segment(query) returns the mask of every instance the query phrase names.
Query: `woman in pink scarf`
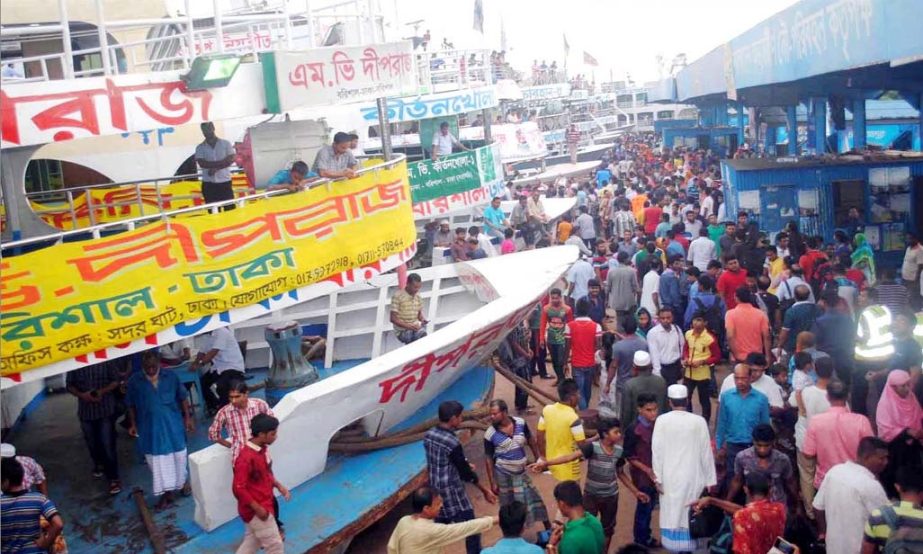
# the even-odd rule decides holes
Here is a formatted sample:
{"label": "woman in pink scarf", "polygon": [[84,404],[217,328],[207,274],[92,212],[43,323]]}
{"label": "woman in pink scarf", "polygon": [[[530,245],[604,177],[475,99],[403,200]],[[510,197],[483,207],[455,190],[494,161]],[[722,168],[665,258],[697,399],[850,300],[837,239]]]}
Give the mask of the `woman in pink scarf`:
{"label": "woman in pink scarf", "polygon": [[889,461],[887,467],[881,476],[882,483],[889,496],[896,497],[897,493],[893,486],[897,468],[905,466],[921,468],[921,449],[920,440],[923,436],[923,410],[911,389],[911,375],[905,370],[892,370],[888,376],[887,383],[877,406],[876,421],[879,437],[889,443]]}

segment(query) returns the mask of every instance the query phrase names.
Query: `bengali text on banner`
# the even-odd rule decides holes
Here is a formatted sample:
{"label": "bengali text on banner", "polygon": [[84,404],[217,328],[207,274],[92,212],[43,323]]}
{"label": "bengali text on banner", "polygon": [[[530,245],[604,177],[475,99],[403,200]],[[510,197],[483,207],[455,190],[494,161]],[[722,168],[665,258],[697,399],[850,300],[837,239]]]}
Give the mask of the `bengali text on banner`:
{"label": "bengali text on banner", "polygon": [[[57,202],[41,203],[29,200],[33,210],[45,223],[61,230],[69,230],[88,227],[92,225],[152,215],[164,211],[171,211],[203,205],[204,199],[201,194],[201,181],[182,181],[161,185],[158,190],[156,184],[122,185],[107,187],[98,187],[73,194],[73,212],[68,202]],[[254,193],[244,173],[232,175],[232,184],[234,195],[239,198]],[[93,208],[93,219],[90,218],[90,206],[88,196]]]}
{"label": "bengali text on banner", "polygon": [[352,268],[370,264],[407,249],[416,239],[405,163],[392,168],[371,171],[353,180],[336,182],[304,192],[268,198],[232,211],[149,224],[133,231],[95,240],[58,244],[32,253],[4,258],[0,266],[0,374],[6,376],[149,336],[174,325],[262,301]]}
{"label": "bengali text on banner", "polygon": [[477,149],[440,157],[437,161],[425,160],[408,165],[413,202],[417,203],[468,191],[484,186],[488,186],[497,180],[499,171],[498,166],[497,145],[489,145]]}

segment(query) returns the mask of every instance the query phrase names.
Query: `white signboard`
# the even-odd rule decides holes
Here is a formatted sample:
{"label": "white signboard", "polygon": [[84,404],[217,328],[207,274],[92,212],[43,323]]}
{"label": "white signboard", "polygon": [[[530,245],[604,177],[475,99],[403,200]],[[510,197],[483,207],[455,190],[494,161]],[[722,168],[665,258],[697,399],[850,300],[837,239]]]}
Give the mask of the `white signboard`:
{"label": "white signboard", "polygon": [[259,56],[263,66],[267,104],[269,112],[280,113],[297,108],[331,105],[413,94],[417,89],[416,66],[410,41],[363,46],[319,48],[303,51],[265,52]]}
{"label": "white signboard", "polygon": [[181,72],[175,71],[11,84],[5,82],[0,94],[0,110],[2,122],[0,148],[7,148],[158,129],[208,121],[260,115],[264,112],[264,103],[261,71],[257,64],[242,64],[226,87],[197,91],[187,91],[180,77]]}
{"label": "white signboard", "polygon": [[[504,163],[516,160],[533,158],[546,155],[548,152],[543,133],[534,121],[518,124],[491,125],[492,140],[499,145],[501,158]],[[483,140],[483,128],[469,128],[472,136],[466,138],[473,140]]]}

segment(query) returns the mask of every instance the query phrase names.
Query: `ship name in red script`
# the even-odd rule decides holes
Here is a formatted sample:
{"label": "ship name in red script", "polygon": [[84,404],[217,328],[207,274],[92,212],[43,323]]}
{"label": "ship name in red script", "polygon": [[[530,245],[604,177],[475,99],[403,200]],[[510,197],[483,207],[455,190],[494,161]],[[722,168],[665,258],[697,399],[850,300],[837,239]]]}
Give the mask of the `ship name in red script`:
{"label": "ship name in red script", "polygon": [[456,347],[440,355],[432,353],[407,364],[403,367],[398,375],[384,380],[380,382],[381,392],[379,403],[384,404],[390,402],[395,395],[399,395],[399,401],[403,403],[411,389],[418,392],[423,390],[429,377],[433,373],[437,373],[449,368],[457,368],[466,361],[476,358],[480,359],[490,354],[492,343],[506,334],[520,319],[509,318],[505,321],[498,323],[469,335],[468,339]]}
{"label": "ship name in red script", "polygon": [[[52,132],[51,136],[39,142],[72,140],[76,137],[75,131],[83,131],[90,136],[126,131],[181,125],[195,121],[207,121],[212,94],[207,91],[186,92],[181,81],[122,86],[117,85],[110,79],[105,79],[105,87],[39,95],[11,96],[5,91],[0,91],[0,136],[4,142],[22,144],[23,133],[30,135]],[[101,121],[99,107],[104,101],[108,106],[108,121]],[[128,109],[135,106],[145,115],[141,116],[135,108],[131,112],[135,117],[129,122]],[[126,96],[131,96],[135,103],[126,102]]]}

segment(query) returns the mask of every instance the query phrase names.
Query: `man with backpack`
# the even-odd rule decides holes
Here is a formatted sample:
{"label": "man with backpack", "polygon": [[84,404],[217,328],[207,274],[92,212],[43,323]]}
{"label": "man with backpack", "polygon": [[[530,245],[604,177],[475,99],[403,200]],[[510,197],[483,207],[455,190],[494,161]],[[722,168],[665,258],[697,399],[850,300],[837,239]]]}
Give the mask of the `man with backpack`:
{"label": "man with backpack", "polygon": [[872,511],[865,527],[862,549],[862,554],[895,554],[907,552],[923,552],[923,507],[923,474],[911,467],[900,467],[898,471],[895,485],[900,497],[899,501]]}
{"label": "man with backpack", "polygon": [[821,242],[817,237],[807,237],[806,240],[807,251],[799,258],[798,263],[803,270],[805,278],[807,279],[813,291],[818,291],[822,280],[820,269],[822,265],[828,261],[826,254],[820,250]]}
{"label": "man with backpack", "polygon": [[693,317],[696,313],[700,313],[704,316],[706,328],[718,341],[719,345],[724,348],[725,327],[724,323],[725,319],[726,307],[722,298],[716,294],[714,289],[715,281],[709,274],[702,274],[698,279],[697,283],[698,287],[695,296],[690,295],[690,299],[686,308],[683,320],[684,328],[690,329]]}

